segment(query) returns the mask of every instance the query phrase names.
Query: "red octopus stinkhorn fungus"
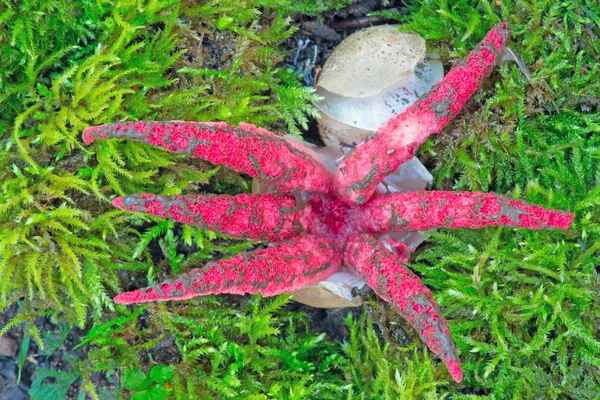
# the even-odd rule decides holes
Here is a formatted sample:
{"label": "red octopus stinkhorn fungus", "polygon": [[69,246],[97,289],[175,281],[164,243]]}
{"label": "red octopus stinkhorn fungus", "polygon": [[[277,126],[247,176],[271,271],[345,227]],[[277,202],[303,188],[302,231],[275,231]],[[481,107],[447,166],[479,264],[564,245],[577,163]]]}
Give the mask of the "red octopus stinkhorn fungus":
{"label": "red octopus stinkhorn fungus", "polygon": [[188,299],[192,297],[218,293],[276,295],[319,282],[342,268],[349,268],[363,276],[371,288],[412,324],[431,350],[441,358],[455,381],[462,381],[460,362],[447,324],[429,289],[405,266],[410,250],[404,243],[384,240],[391,251],[376,237],[389,231],[420,230],[435,228],[478,228],[490,226],[505,226],[530,229],[568,229],[574,214],[544,208],[490,193],[428,191],[372,195],[380,181],[413,155],[430,134],[437,133],[455,116],[490,73],[509,39],[510,33],[505,22],[494,27],[475,50],[416,103],[404,112],[392,118],[342,160],[336,174],[329,172],[310,149],[249,124],[232,127],[222,123],[180,122],[135,122],[112,124],[88,128],[83,132],[83,139],[88,145],[97,139],[124,138],[146,142],[174,152],[183,153],[248,174],[272,186],[277,194],[246,194],[234,196],[167,196],[140,194],[117,198],[112,202],[117,208],[148,213],[239,238],[258,240],[274,243],[271,247],[239,255],[225,261],[213,262],[161,284],[117,295],[115,301],[122,304]]}

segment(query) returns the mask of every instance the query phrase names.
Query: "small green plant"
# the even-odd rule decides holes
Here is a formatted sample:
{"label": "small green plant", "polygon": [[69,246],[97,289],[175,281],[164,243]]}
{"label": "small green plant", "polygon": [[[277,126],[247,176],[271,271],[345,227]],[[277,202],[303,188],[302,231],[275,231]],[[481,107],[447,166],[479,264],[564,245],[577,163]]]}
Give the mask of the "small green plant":
{"label": "small green plant", "polygon": [[79,371],[74,371],[68,372],[51,368],[40,367],[36,369],[36,378],[32,383],[29,393],[32,399],[62,399],[67,398],[67,392],[73,384],[80,376]]}
{"label": "small green plant", "polygon": [[130,400],[162,400],[167,398],[173,390],[167,383],[173,377],[173,368],[170,366],[157,365],[152,367],[148,376],[139,370],[133,371],[125,371],[122,375],[122,380],[123,386],[131,392]]}
{"label": "small green plant", "polygon": [[25,336],[22,341],[19,350],[17,365],[18,369],[17,378],[17,383],[18,385],[21,381],[22,371],[24,366],[31,338],[31,336]]}

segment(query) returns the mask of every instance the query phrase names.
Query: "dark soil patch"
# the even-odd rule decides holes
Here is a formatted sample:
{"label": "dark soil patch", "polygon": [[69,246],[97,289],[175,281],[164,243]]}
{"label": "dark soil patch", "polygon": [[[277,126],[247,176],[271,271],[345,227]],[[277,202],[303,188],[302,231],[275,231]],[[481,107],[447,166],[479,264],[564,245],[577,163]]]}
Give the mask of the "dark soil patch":
{"label": "dark soil patch", "polygon": [[[39,317],[35,324],[40,332],[46,348],[41,349],[33,339],[30,340],[22,370],[20,383],[17,385],[19,351],[12,357],[0,357],[0,400],[13,400],[30,399],[28,392],[36,378],[36,372],[38,368],[48,368],[67,372],[76,373],[72,368],[78,360],[83,360],[87,358],[87,347],[75,348],[87,331],[71,327],[52,320],[48,317]],[[8,336],[16,341],[20,348],[25,337],[24,327],[21,325],[10,330]],[[0,326],[3,326],[13,318],[18,310],[17,306],[13,306],[0,316]],[[97,386],[109,389],[110,385],[101,374],[95,374],[91,379]],[[77,398],[80,384],[78,379],[68,389],[66,399]],[[41,384],[54,382],[54,378],[46,378]],[[34,399],[41,399],[38,397],[30,397]]]}

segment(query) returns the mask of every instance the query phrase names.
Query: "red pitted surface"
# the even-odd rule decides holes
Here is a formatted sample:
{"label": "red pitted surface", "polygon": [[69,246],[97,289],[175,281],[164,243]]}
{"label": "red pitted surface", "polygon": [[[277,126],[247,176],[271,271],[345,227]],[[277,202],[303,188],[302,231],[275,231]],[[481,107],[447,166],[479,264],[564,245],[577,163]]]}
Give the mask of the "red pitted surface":
{"label": "red pitted surface", "polygon": [[489,75],[498,59],[498,54],[509,41],[510,33],[505,22],[495,26],[478,46],[461,64],[455,67],[425,95],[402,113],[390,119],[371,136],[346,155],[340,166],[334,181],[334,189],[339,197],[350,203],[363,204],[371,197],[377,185],[388,175],[397,169],[399,165],[412,158],[419,147],[431,134],[439,132],[464,106],[471,95],[480,88],[483,80]]}
{"label": "red pitted surface", "polygon": [[152,214],[240,238],[276,242],[275,246],[206,265],[161,284],[117,295],[115,302],[126,304],[155,301],[178,300],[213,293],[260,293],[266,296],[293,291],[325,279],[338,270],[343,263],[363,276],[378,295],[390,302],[416,329],[432,351],[439,355],[456,381],[463,379],[460,364],[446,323],[430,292],[414,274],[403,265],[409,258],[410,248],[391,238],[382,239],[394,252],[389,251],[370,234],[383,234],[391,231],[422,230],[433,228],[479,228],[492,225],[534,229],[566,229],[572,222],[573,214],[548,209],[493,194],[439,191],[387,194],[369,199],[377,183],[412,156],[429,135],[440,131],[447,122],[457,114],[496,62],[496,54],[507,44],[509,33],[505,24],[498,24],[461,65],[455,68],[430,92],[404,113],[389,120],[373,137],[357,147],[341,164],[336,179],[336,193],[331,192],[331,175],[302,144],[285,140],[263,129],[247,124],[234,128],[223,123],[167,122],[135,122],[87,128],[82,137],[87,144],[98,138],[126,138],[146,142],[178,153],[183,152],[250,175],[277,189],[280,194],[224,196],[165,196],[142,194],[116,198],[113,203],[118,208]]}
{"label": "red pitted surface", "polygon": [[446,365],[448,370],[455,381],[460,382],[463,378],[459,359],[447,324],[443,317],[438,305],[433,299],[431,293],[414,273],[407,268],[375,238],[369,235],[352,235],[345,246],[345,264],[352,266],[366,279],[370,287],[383,299],[391,303],[403,318],[410,322],[430,349],[439,356]]}
{"label": "red pitted surface", "polygon": [[346,239],[349,234],[356,233],[359,226],[357,218],[358,208],[350,206],[336,198],[328,195],[315,195],[310,197],[306,206],[310,207],[313,218],[308,230],[314,234],[333,240],[340,248],[345,243]]}
{"label": "red pitted surface", "polygon": [[287,239],[306,232],[314,218],[309,207],[303,208],[296,206],[296,201],[293,197],[268,194],[259,195],[243,194],[235,196],[177,196],[171,197],[149,194],[137,194],[114,199],[112,204],[121,209],[143,212],[227,235],[235,238],[266,241],[278,241]]}
{"label": "red pitted surface", "polygon": [[567,229],[572,222],[574,214],[562,211],[550,210],[545,208],[491,193],[468,192],[420,191],[419,192],[399,193],[375,197],[360,209],[360,221],[364,224],[361,231],[372,233],[387,232],[391,230],[400,231],[426,230],[434,228],[470,228],[474,229],[490,226],[507,226],[516,228],[539,229]]}
{"label": "red pitted surface", "polygon": [[294,291],[302,287],[319,282],[339,270],[341,263],[341,252],[332,243],[312,235],[306,235],[292,242],[283,242],[276,246],[253,252],[241,254],[227,260],[209,263],[203,269],[195,269],[172,280],[135,291],[122,293],[115,297],[115,303],[126,304],[173,300],[183,300],[203,295],[224,293],[235,294],[257,293],[268,296]]}
{"label": "red pitted surface", "polygon": [[332,177],[326,168],[314,159],[312,151],[263,129],[243,123],[238,127],[232,127],[224,123],[209,123],[174,121],[166,122],[130,122],[104,125],[84,129],[83,140],[87,145],[99,138],[125,138],[145,142],[178,153],[186,153],[198,158],[247,174],[273,186],[282,193],[317,192],[329,193]]}

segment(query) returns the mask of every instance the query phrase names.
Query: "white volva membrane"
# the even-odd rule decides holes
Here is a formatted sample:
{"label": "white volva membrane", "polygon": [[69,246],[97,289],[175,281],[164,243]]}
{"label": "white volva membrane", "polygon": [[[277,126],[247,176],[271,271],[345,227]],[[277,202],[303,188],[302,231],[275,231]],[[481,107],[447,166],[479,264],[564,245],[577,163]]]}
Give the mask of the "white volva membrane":
{"label": "white volva membrane", "polygon": [[406,109],[443,77],[443,66],[435,54],[427,54],[424,39],[415,34],[399,32],[397,25],[383,25],[362,30],[351,35],[340,44],[326,61],[316,86],[317,93],[325,98],[314,105],[322,112],[318,123],[321,137],[326,144],[357,144],[391,117],[400,113]]}

